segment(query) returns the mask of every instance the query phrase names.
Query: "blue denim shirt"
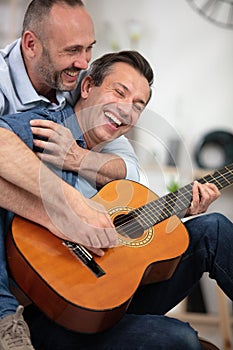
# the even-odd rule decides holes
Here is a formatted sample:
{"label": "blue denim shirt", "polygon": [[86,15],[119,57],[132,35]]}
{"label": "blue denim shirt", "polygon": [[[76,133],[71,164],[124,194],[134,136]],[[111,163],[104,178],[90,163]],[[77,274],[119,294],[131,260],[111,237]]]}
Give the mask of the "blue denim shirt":
{"label": "blue denim shirt", "polygon": [[[81,131],[72,107],[68,103],[63,109],[58,111],[54,111],[48,110],[46,103],[41,102],[39,106],[31,110],[24,112],[9,115],[1,116],[0,121],[7,123],[10,128],[17,134],[28,147],[34,151],[38,151],[33,144],[33,136],[30,125],[30,120],[37,119],[50,120],[62,125],[70,129],[74,137],[78,144],[84,148],[87,148]],[[74,187],[77,180],[77,174],[74,172],[65,170],[61,170],[49,164],[48,166],[60,177],[61,177],[67,182]]]}

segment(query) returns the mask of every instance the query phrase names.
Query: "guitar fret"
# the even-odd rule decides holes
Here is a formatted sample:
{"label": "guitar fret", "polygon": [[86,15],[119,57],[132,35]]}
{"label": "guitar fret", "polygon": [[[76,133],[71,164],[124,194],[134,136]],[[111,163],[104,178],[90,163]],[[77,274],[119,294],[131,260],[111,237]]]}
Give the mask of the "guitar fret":
{"label": "guitar fret", "polygon": [[169,213],[171,216],[175,210],[176,207],[180,210],[181,207],[178,202],[181,199],[177,198],[179,197],[173,198],[167,196],[163,199],[165,199],[165,204],[169,205],[170,208]]}
{"label": "guitar fret", "polygon": [[[161,209],[162,207],[163,211],[167,210],[167,214],[169,214],[165,216],[168,217],[171,213],[171,209],[173,209],[173,207],[168,201],[168,197],[166,196],[164,197],[160,197],[162,198],[158,200],[158,203],[156,203],[159,207],[159,204]],[[166,206],[168,205],[169,207]],[[174,201],[173,202],[174,204]]]}
{"label": "guitar fret", "polygon": [[[171,202],[168,201],[169,204],[172,209],[171,214],[173,215],[178,213],[187,207],[187,205],[189,205],[191,198],[191,192],[192,186],[188,185],[176,191],[167,195],[168,200],[170,197],[171,201]],[[190,186],[190,190],[189,188]]]}
{"label": "guitar fret", "polygon": [[147,228],[151,226],[152,221],[150,221],[150,217],[149,212],[146,213],[142,212],[146,209],[143,207],[137,209],[135,211],[133,211],[137,213],[137,219],[140,223],[142,227]]}
{"label": "guitar fret", "polygon": [[218,188],[219,189],[223,188],[224,186],[225,185],[221,184],[221,182],[223,179],[221,174],[219,179],[215,178],[214,177],[213,175],[209,175],[205,177],[204,176],[203,180],[204,181],[200,180],[201,183],[214,183]]}
{"label": "guitar fret", "polygon": [[153,205],[153,201],[152,203],[147,203],[149,204],[145,205],[145,212],[148,212],[148,216],[150,217],[150,221],[149,219],[148,221],[150,225],[149,228],[154,221],[154,211],[156,214],[156,221],[160,222],[162,217],[163,219],[164,215],[164,214],[162,210],[164,208],[157,206],[159,205],[155,206]]}
{"label": "guitar fret", "polygon": [[182,196],[184,199],[184,201],[180,199],[182,203],[181,210],[182,210],[188,206],[186,205],[189,205],[192,198],[192,189],[193,183],[191,184],[184,186],[186,187],[181,188],[176,192],[178,192],[178,196]]}
{"label": "guitar fret", "polygon": [[175,193],[171,193],[170,195],[166,195],[165,198],[166,198],[166,202],[169,206],[171,208],[170,213],[171,215],[174,211],[174,203],[176,203],[179,208],[178,202],[177,204],[176,200],[179,199],[176,195]]}
{"label": "guitar fret", "polygon": [[[188,188],[189,186],[192,190],[192,186],[188,185],[175,193],[175,192],[164,196],[158,199],[154,202],[151,202],[142,207],[135,210],[140,221],[144,223],[142,226],[146,229],[152,226],[156,223],[164,220],[171,216],[181,212],[184,208],[185,209],[190,202],[191,198],[190,190]],[[183,197],[185,201],[180,198],[179,199],[179,195]],[[187,196],[188,193],[188,198]]]}
{"label": "guitar fret", "polygon": [[213,179],[212,183],[215,183],[218,188],[222,188],[221,182],[216,179]]}
{"label": "guitar fret", "polygon": [[210,174],[206,176],[199,180],[199,182],[203,183],[206,182],[214,183],[220,190],[225,187],[231,185],[233,180],[233,171],[227,167],[226,167],[221,170],[219,170],[215,171],[212,175]]}
{"label": "guitar fret", "polygon": [[[150,227],[153,226],[155,221],[158,222],[160,222],[162,217],[163,218],[165,219],[165,217],[163,217],[163,214],[160,209],[159,211],[160,208],[153,206],[153,203],[148,203],[148,204],[134,211],[137,212],[137,216],[141,223],[144,228],[145,229]],[[150,206],[151,208],[151,209],[149,208]]]}
{"label": "guitar fret", "polygon": [[[157,199],[154,201],[150,202],[143,206],[132,211],[135,215],[143,228],[146,229],[154,225],[159,222],[164,220],[173,215],[178,214],[189,207],[192,199],[192,192],[193,182],[177,190]],[[206,183],[211,183],[215,184],[218,188],[220,190],[232,184],[233,182],[233,163],[221,169],[216,171],[212,174],[209,174],[197,180],[199,182],[203,184]]]}
{"label": "guitar fret", "polygon": [[[225,185],[228,185],[226,184],[230,185],[231,183],[231,176],[233,175],[229,174],[226,174],[226,176],[222,174],[222,180]],[[229,178],[230,179],[227,178],[228,176]]]}

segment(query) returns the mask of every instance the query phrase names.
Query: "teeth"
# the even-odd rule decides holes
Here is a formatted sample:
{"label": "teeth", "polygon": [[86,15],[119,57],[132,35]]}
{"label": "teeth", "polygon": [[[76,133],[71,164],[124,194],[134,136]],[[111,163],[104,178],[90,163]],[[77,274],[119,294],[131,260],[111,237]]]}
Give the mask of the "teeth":
{"label": "teeth", "polygon": [[115,116],[111,113],[109,112],[105,112],[105,116],[111,120],[113,122],[119,126],[122,124],[120,120]]}
{"label": "teeth", "polygon": [[65,73],[73,77],[77,76],[77,72],[68,71],[64,71],[67,72]]}

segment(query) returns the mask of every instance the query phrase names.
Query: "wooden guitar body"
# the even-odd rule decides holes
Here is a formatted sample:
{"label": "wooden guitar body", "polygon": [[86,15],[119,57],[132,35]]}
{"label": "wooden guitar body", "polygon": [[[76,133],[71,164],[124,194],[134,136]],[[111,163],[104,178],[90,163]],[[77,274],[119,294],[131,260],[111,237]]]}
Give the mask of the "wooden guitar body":
{"label": "wooden guitar body", "polygon": [[[114,223],[120,218],[125,218],[132,209],[141,208],[140,215],[134,216],[132,222],[136,229],[129,232],[128,225],[125,230],[119,230],[119,246],[106,250],[103,257],[94,256],[94,261],[102,272],[99,276],[82,262],[64,245],[62,240],[58,238],[42,227],[17,216],[13,219],[12,230],[7,239],[7,252],[9,269],[13,278],[26,295],[47,315],[56,322],[65,327],[78,332],[91,333],[99,332],[111,327],[123,317],[136,290],[141,284],[157,282],[171,277],[182,255],[188,247],[189,238],[185,228],[177,216],[173,215],[149,228],[148,222],[152,213],[147,214],[146,229],[142,229],[144,225],[142,216],[144,205],[152,201],[156,202],[158,198],[154,193],[144,186],[128,180],[117,180],[108,184],[92,199],[97,202],[102,203],[109,212]],[[67,231],[70,226],[67,222]]]}

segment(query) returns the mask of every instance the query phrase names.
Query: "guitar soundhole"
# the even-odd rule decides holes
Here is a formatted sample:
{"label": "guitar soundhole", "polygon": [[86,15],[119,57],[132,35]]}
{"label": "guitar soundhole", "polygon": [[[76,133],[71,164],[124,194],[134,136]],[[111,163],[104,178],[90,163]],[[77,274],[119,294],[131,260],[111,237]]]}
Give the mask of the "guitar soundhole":
{"label": "guitar soundhole", "polygon": [[135,239],[141,237],[144,232],[144,228],[140,225],[139,221],[135,219],[135,217],[132,213],[128,213],[126,214],[121,214],[115,217],[113,221],[118,233],[125,237],[132,238],[130,239]]}

